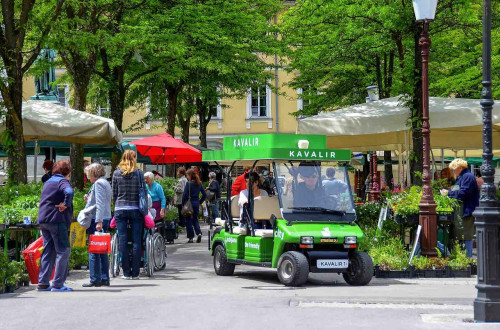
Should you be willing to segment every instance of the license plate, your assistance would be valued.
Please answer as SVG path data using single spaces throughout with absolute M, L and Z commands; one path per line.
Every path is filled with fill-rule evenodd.
M 317 262 L 317 268 L 320 269 L 339 269 L 348 268 L 349 263 L 348 259 L 318 259 Z
M 338 238 L 321 238 L 320 242 L 325 243 L 336 243 L 338 242 Z

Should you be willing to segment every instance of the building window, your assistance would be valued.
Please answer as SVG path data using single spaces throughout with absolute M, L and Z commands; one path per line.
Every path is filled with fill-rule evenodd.
M 70 106 L 69 105 L 68 101 L 69 99 L 69 85 L 67 84 L 63 84 L 65 85 L 57 85 L 58 95 L 58 102 L 66 107 Z
M 107 103 L 99 103 L 98 114 L 100 116 L 109 118 L 110 116 L 110 108 L 109 101 L 105 102 Z
M 310 102 L 310 100 L 308 99 L 304 100 L 302 96 L 304 92 L 304 89 L 302 88 L 298 88 L 297 91 L 298 96 L 297 101 L 297 109 L 299 110 L 303 110 L 309 106 Z
M 266 118 L 270 118 L 271 108 L 271 89 L 267 86 L 265 87 L 257 88 L 253 88 L 248 92 L 247 99 L 247 118 L 251 119 Z

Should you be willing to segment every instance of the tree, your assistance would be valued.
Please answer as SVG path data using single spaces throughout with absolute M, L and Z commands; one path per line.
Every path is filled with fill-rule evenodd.
M 110 1 L 96 0 L 83 1 L 69 0 L 65 4 L 61 21 L 53 31 L 52 42 L 54 48 L 57 49 L 59 55 L 71 78 L 73 95 L 73 108 L 82 111 L 87 111 L 87 97 L 92 76 L 95 68 L 100 41 L 99 32 L 101 27 L 101 23 Z M 70 158 L 72 166 L 71 184 L 76 188 L 83 189 L 84 184 L 83 177 L 83 160 L 84 154 L 83 145 L 79 144 L 71 144 Z
M 422 114 L 420 49 L 418 43 L 421 31 L 420 25 L 415 22 L 411 0 L 394 1 L 372 0 L 357 2 L 346 0 L 297 0 L 297 5 L 284 14 L 282 35 L 285 41 L 290 47 L 290 71 L 301 71 L 290 85 L 297 88 L 307 86 L 313 93 L 306 93 L 303 98 L 309 101 L 309 106 L 298 114 L 312 115 L 325 110 L 333 110 L 345 106 L 364 102 L 366 86 L 377 83 L 382 97 L 403 95 L 401 102 L 410 107 L 409 120 L 412 131 L 413 142 L 412 171 L 414 182 L 418 179 L 414 172 L 422 170 L 422 143 L 421 134 Z M 477 14 L 477 5 L 465 0 L 445 0 L 439 2 L 435 21 L 431 25 L 431 36 L 450 34 L 450 31 L 475 29 L 475 19 L 469 18 Z M 434 54 L 431 54 L 431 64 L 435 59 Z M 449 40 L 456 46 L 458 40 Z
M 2 6 L 0 32 L 0 55 L 4 74 L 0 80 L 0 90 L 6 110 L 6 130 L 2 135 L 2 142 L 8 149 L 9 181 L 13 183 L 27 183 L 26 155 L 22 122 L 22 108 L 23 78 L 35 61 L 44 45 L 51 30 L 53 22 L 58 20 L 64 0 L 53 0 L 41 2 L 34 0 L 2 0 Z

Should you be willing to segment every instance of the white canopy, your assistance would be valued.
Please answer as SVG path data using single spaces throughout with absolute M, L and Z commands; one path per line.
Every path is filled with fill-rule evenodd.
M 297 134 L 322 134 L 327 135 L 327 148 L 346 148 L 359 151 L 382 150 L 403 150 L 406 143 L 411 143 L 411 132 L 408 128 L 409 108 L 403 105 L 398 96 L 373 102 L 356 105 L 298 120 Z M 430 110 L 431 146 L 435 149 L 482 149 L 482 112 L 480 106 L 480 100 L 473 99 L 445 98 L 431 97 L 429 102 Z M 500 149 L 500 102 L 496 101 L 493 110 L 493 149 Z
M 35 140 L 48 140 L 84 144 L 91 144 L 114 145 L 122 141 L 122 134 L 116 126 L 113 120 L 84 112 L 68 108 L 58 103 L 47 101 L 31 100 L 23 103 L 23 128 L 26 141 Z

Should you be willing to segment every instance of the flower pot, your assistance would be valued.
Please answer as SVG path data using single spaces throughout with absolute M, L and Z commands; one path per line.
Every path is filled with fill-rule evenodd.
M 5 293 L 14 293 L 14 292 L 16 288 L 12 286 L 6 286 L 5 289 Z
M 380 266 L 375 266 L 375 277 L 378 278 L 412 278 L 414 277 L 414 273 L 413 268 L 409 268 L 405 270 L 382 270 L 378 267 Z
M 454 269 L 448 266 L 446 267 L 447 273 L 447 277 L 454 278 L 469 278 L 472 276 L 471 271 L 471 267 L 469 266 L 465 269 Z
M 454 212 L 437 211 L 437 219 L 438 223 L 443 224 L 452 224 L 453 222 L 454 216 Z

